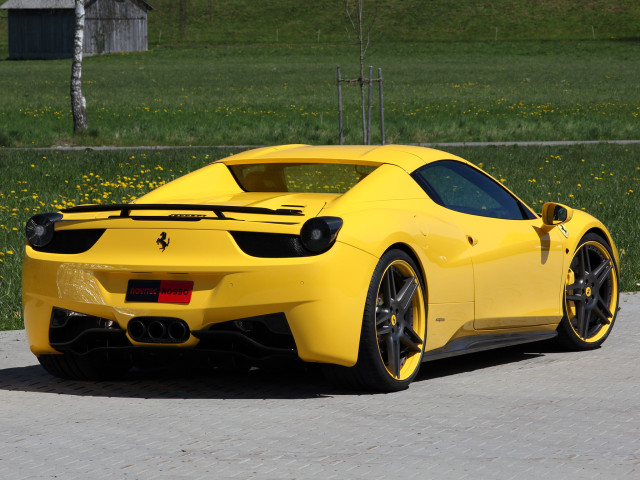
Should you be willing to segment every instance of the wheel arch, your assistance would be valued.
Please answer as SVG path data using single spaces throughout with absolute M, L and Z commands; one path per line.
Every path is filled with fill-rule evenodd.
M 391 250 L 396 249 L 400 250 L 407 254 L 414 262 L 419 270 L 420 275 L 421 275 L 424 288 L 424 294 L 425 311 L 427 311 L 428 303 L 428 286 L 426 274 L 424 267 L 417 254 L 408 244 L 400 242 L 396 242 L 388 247 L 383 253 L 384 254 Z
M 580 210 L 574 210 L 574 215 L 571 221 L 566 223 L 567 227 L 571 230 L 575 229 L 580 231 L 580 235 L 570 236 L 569 241 L 566 245 L 573 252 L 577 249 L 582 238 L 590 233 L 595 233 L 605 240 L 613 255 L 617 267 L 619 268 L 620 262 L 619 253 L 611 234 L 603 223 L 591 215 Z
M 594 233 L 600 236 L 608 243 L 609 247 L 613 250 L 613 243 L 608 232 L 599 227 L 593 227 L 591 228 L 585 232 L 583 236 L 592 233 Z
M 619 253 L 613 239 L 607 229 L 599 226 L 593 226 L 584 232 L 581 239 L 585 236 L 591 233 L 597 234 L 599 236 L 604 239 L 610 249 L 615 261 L 617 270 L 619 275 L 620 262 Z M 574 247 L 574 251 L 579 244 L 579 240 L 578 242 Z

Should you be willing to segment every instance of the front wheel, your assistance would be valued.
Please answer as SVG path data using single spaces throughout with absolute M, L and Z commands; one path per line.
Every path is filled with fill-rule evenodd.
M 571 262 L 566 281 L 564 309 L 565 315 L 558 327 L 558 338 L 563 346 L 576 350 L 590 350 L 598 347 L 605 341 L 613 326 L 618 309 L 619 297 L 619 282 L 618 269 L 609 245 L 601 236 L 592 233 L 584 236 L 577 247 Z
M 419 269 L 409 255 L 400 250 L 390 250 L 381 257 L 373 273 L 366 299 L 362 325 L 358 360 L 355 366 L 350 368 L 342 367 L 332 368 L 332 372 L 346 386 L 379 391 L 390 392 L 406 389 L 417 374 L 419 369 L 425 346 L 426 330 L 425 290 Z

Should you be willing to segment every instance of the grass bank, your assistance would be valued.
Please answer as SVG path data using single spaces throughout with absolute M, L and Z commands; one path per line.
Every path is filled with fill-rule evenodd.
M 341 64 L 344 77 L 357 78 L 356 57 L 352 48 L 343 46 L 305 45 L 191 47 L 186 49 L 160 48 L 144 53 L 110 55 L 85 59 L 83 76 L 90 130 L 82 136 L 73 136 L 69 97 L 70 61 L 0 61 L 0 146 L 101 145 L 230 145 L 296 143 L 337 144 L 337 121 L 336 66 Z M 602 42 L 559 42 L 388 44 L 371 47 L 368 63 L 383 67 L 387 141 L 397 143 L 475 141 L 637 139 L 640 113 L 640 64 L 637 60 L 637 46 L 632 43 L 606 41 Z M 357 86 L 344 86 L 346 143 L 361 143 Z M 373 143 L 380 142 L 375 113 Z M 373 93 L 374 113 L 377 109 L 377 92 Z
M 640 30 L 637 23 L 640 18 L 640 4 L 634 0 L 602 0 L 587 2 L 576 0 L 559 0 L 533 3 L 525 0 L 494 0 L 490 2 L 453 2 L 445 0 L 378 0 L 365 3 L 364 17 L 368 22 L 373 19 L 372 38 L 374 42 L 482 41 L 578 40 L 639 38 Z M 280 43 L 343 43 L 352 40 L 342 0 L 319 0 L 312 2 L 301 2 L 297 0 L 242 0 L 224 1 L 202 0 L 155 0 L 150 3 L 156 8 L 149 13 L 149 45 L 194 45 Z M 7 35 L 6 10 L 0 10 L 0 48 L 6 47 Z
M 618 38 L 635 38 L 639 36 L 640 5 L 634 0 L 600 0 L 596 2 L 585 2 L 577 0 L 556 0 L 552 2 L 529 2 L 522 0 L 495 0 L 491 2 L 453 2 L 445 0 L 421 0 L 409 2 L 402 0 L 378 0 L 364 3 L 364 17 L 367 22 L 374 21 L 371 31 L 373 42 L 489 41 L 516 40 L 584 40 Z M 154 0 L 153 4 L 156 9 L 149 16 L 150 42 L 154 44 L 219 44 L 242 43 L 294 43 L 343 42 L 352 40 L 342 0 L 320 0 L 313 2 L 301 2 L 297 0 L 235 0 L 231 2 L 204 0 L 192 0 L 181 10 L 180 3 L 173 0 Z
M 46 153 L 32 151 L 0 152 L 0 295 L 0 329 L 22 328 L 20 279 L 22 254 L 24 247 L 24 224 L 31 215 L 82 203 L 114 203 L 127 202 L 174 178 L 233 152 L 216 150 L 170 150 L 157 152 L 142 151 L 74 152 L 53 151 Z M 502 181 L 539 212 L 544 201 L 555 200 L 592 213 L 606 224 L 613 235 L 622 258 L 621 281 L 623 290 L 635 291 L 640 278 L 640 145 L 625 146 L 611 145 L 584 145 L 561 147 L 515 147 L 453 148 L 449 150 L 474 162 Z

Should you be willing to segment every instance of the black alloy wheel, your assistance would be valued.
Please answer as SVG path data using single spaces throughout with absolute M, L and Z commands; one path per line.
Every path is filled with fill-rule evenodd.
M 351 388 L 388 392 L 406 389 L 418 373 L 423 355 L 426 337 L 426 318 L 425 289 L 420 271 L 411 257 L 403 251 L 394 249 L 386 252 L 381 258 L 374 270 L 368 291 L 363 318 L 358 359 L 355 367 L 330 367 L 331 379 Z
M 564 309 L 565 315 L 558 328 L 559 339 L 564 346 L 578 350 L 587 350 L 597 348 L 605 341 L 613 326 L 618 309 L 619 295 L 619 280 L 617 266 L 610 248 L 606 241 L 598 235 L 591 233 L 582 238 L 573 256 L 566 280 Z

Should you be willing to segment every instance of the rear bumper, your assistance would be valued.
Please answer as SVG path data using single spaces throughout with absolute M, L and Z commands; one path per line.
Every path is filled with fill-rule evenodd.
M 129 322 L 127 331 L 111 320 L 54 307 L 49 326 L 49 345 L 59 352 L 80 357 L 91 356 L 106 359 L 120 358 L 130 364 L 145 364 L 151 358 L 170 363 L 178 359 L 198 359 L 211 366 L 222 365 L 264 365 L 274 361 L 298 357 L 296 345 L 284 314 L 274 314 L 215 324 L 204 330 L 190 330 L 183 320 L 171 317 L 137 317 Z M 165 348 L 169 345 L 186 342 L 192 334 L 198 341 L 194 348 Z M 131 339 L 137 340 L 137 345 L 132 344 Z
M 377 259 L 371 255 L 348 245 L 337 243 L 326 253 L 310 257 L 286 258 L 258 258 L 245 255 L 234 243 L 226 231 L 169 231 L 173 243 L 178 244 L 189 235 L 190 249 L 167 248 L 167 255 L 159 254 L 153 242 L 157 236 L 155 229 L 148 234 L 154 248 L 147 252 L 137 247 L 136 240 L 119 238 L 127 231 L 107 231 L 96 246 L 85 253 L 72 255 L 37 252 L 27 246 L 23 266 L 23 300 L 25 324 L 31 350 L 37 355 L 61 352 L 50 343 L 50 327 L 52 312 L 55 307 L 107 320 L 121 330 L 120 336 L 127 343 L 115 342 L 113 348 L 169 350 L 203 348 L 212 338 L 210 334 L 198 335 L 194 332 L 207 332 L 215 325 L 246 318 L 277 314 L 284 315 L 294 341 L 295 354 L 304 361 L 332 363 L 348 366 L 356 363 L 362 317 L 367 290 Z M 190 304 L 127 302 L 124 297 L 129 279 L 168 280 L 186 280 L 194 282 Z M 135 341 L 127 330 L 131 321 L 141 317 L 169 317 L 183 320 L 191 332 L 185 341 L 178 343 L 156 343 Z M 122 252 L 106 249 L 102 245 L 133 245 Z M 215 349 L 221 350 L 218 339 Z

